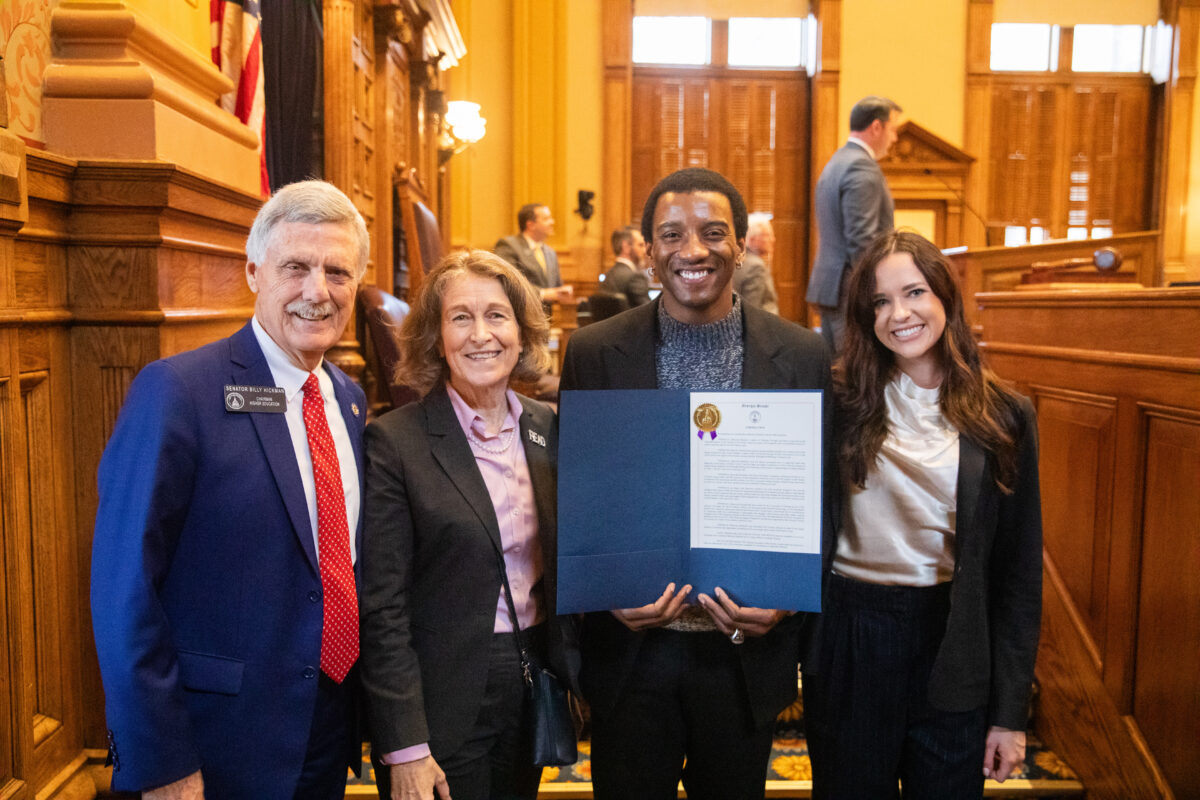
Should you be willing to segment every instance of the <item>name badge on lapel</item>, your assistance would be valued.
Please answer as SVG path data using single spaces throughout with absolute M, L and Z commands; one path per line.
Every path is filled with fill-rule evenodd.
M 282 387 L 264 386 L 224 385 L 224 403 L 227 411 L 238 413 L 262 412 L 267 413 L 286 413 L 285 391 Z
M 545 437 L 531 429 L 527 431 L 529 441 L 541 447 L 546 447 L 546 442 Z

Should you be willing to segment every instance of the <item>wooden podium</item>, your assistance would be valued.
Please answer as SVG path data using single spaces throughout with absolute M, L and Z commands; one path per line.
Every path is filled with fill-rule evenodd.
M 1200 738 L 1200 289 L 1118 289 L 1109 286 L 1070 291 L 1021 291 L 982 293 L 976 296 L 983 345 L 991 366 L 1033 398 L 1038 410 L 1045 537 L 1045 607 L 1037 674 L 1042 686 L 1038 732 L 1078 771 L 1090 797 L 1165 797 L 1168 785 L 1176 797 L 1200 797 L 1200 762 L 1193 751 Z

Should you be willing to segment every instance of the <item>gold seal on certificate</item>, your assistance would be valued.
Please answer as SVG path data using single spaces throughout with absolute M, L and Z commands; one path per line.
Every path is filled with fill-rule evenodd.
M 698 406 L 693 414 L 693 421 L 698 429 L 697 436 L 702 441 L 705 433 L 709 433 L 711 439 L 716 439 L 716 430 L 721 422 L 721 415 L 717 406 L 711 403 L 705 403 Z

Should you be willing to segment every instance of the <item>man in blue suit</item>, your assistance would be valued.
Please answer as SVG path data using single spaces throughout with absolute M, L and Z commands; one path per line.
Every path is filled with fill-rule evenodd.
M 260 210 L 247 241 L 246 279 L 256 296 L 253 320 L 229 338 L 148 365 L 134 380 L 100 465 L 91 591 L 95 638 L 105 690 L 114 789 L 143 791 L 146 798 L 342 799 L 348 765 L 360 761 L 356 703 L 358 638 L 357 597 L 362 468 L 363 392 L 323 356 L 343 334 L 367 260 L 369 234 L 350 200 L 330 184 L 308 180 L 282 189 Z

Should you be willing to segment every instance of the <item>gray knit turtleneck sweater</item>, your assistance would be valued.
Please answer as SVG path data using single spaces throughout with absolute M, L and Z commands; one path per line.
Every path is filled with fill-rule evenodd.
M 658 309 L 658 339 L 656 343 L 656 364 L 658 387 L 662 389 L 686 389 L 695 391 L 740 389 L 744 354 L 742 300 L 735 295 L 733 307 L 725 317 L 713 323 L 694 325 L 679 322 L 669 315 L 660 301 Z

